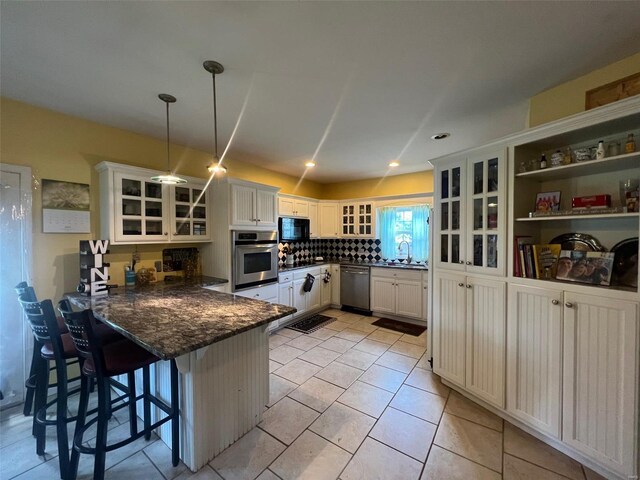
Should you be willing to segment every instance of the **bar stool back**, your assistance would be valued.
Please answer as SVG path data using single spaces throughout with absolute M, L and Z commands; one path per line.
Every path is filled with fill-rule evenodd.
M 68 301 L 64 300 L 58 304 L 58 308 L 63 317 L 80 356 L 84 359 L 82 372 L 80 402 L 70 462 L 71 479 L 76 479 L 80 453 L 95 454 L 93 479 L 102 480 L 104 475 L 106 453 L 129 444 L 143 436 L 148 440 L 152 431 L 168 421 L 172 421 L 172 464 L 177 467 L 179 460 L 178 416 L 178 375 L 175 361 L 172 359 L 171 378 L 171 402 L 170 406 L 150 393 L 149 366 L 161 359 L 128 339 L 104 345 L 96 331 L 96 320 L 91 310 L 73 312 Z M 128 406 L 130 421 L 130 437 L 111 445 L 107 445 L 107 423 L 110 410 L 115 411 Z M 88 421 L 86 419 L 91 378 L 96 380 L 98 395 L 98 409 L 96 417 Z M 97 434 L 94 448 L 83 445 L 83 434 L 92 424 L 97 422 Z M 139 432 L 137 428 L 137 417 L 136 402 L 142 398 L 144 406 L 144 429 Z M 135 386 L 135 372 L 138 368 L 143 370 L 143 393 L 137 396 Z M 168 416 L 152 424 L 150 408 L 151 402 Z M 123 392 L 122 396 L 110 401 L 109 392 L 110 384 Z M 127 386 L 115 381 L 115 376 L 127 374 Z M 127 398 L 125 402 L 112 407 L 110 406 Z
M 67 479 L 69 472 L 69 454 L 67 428 L 67 423 L 76 419 L 67 417 L 67 395 L 78 392 L 68 392 L 67 359 L 76 357 L 76 351 L 72 341 L 68 334 L 61 334 L 51 300 L 45 300 L 41 302 L 33 301 L 35 294 L 32 287 L 25 287 L 19 299 L 35 339 L 36 346 L 41 346 L 38 352 L 40 359 L 35 366 L 35 395 L 34 424 L 36 440 L 36 453 L 42 456 L 45 452 L 46 435 L 45 426 L 50 425 L 56 425 L 61 479 Z M 47 360 L 54 360 L 57 377 L 56 385 L 58 395 L 54 401 L 47 402 L 49 367 Z M 47 408 L 56 403 L 56 416 L 54 420 L 46 418 Z

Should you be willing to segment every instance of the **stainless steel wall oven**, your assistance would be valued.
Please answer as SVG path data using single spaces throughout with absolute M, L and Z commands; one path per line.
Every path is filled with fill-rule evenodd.
M 276 282 L 278 278 L 278 240 L 276 231 L 232 231 L 233 258 L 233 291 Z

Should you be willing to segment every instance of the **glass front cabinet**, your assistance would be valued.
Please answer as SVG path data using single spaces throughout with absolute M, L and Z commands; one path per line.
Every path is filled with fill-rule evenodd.
M 474 155 L 465 158 L 444 160 L 435 167 L 436 216 L 434 238 L 434 259 L 437 267 L 453 270 L 504 276 L 505 272 L 506 198 L 506 168 L 505 149 L 482 154 Z
M 110 240 L 111 244 L 162 243 L 210 241 L 210 236 L 208 194 L 204 187 L 206 182 L 190 177 L 189 182 L 181 185 L 164 185 L 152 181 L 150 177 L 160 172 L 103 161 L 95 167 L 100 176 L 100 204 L 101 238 Z

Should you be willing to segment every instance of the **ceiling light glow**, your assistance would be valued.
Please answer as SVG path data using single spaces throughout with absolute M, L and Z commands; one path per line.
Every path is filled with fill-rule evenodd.
M 312 160 L 305 162 L 305 166 L 308 168 L 312 168 L 316 166 L 316 163 Z
M 227 168 L 222 165 L 219 163 L 211 163 L 207 168 L 207 170 L 211 173 L 219 173 L 223 174 L 227 172 Z
M 397 161 L 392 161 L 387 165 L 390 167 L 395 168 L 393 167 L 397 167 L 401 164 Z

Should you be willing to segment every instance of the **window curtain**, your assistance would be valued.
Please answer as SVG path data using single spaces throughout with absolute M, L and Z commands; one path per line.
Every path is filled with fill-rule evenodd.
M 397 252 L 395 242 L 395 207 L 382 207 L 377 209 L 378 213 L 378 220 L 377 218 L 378 230 L 380 232 L 381 250 L 382 259 L 393 259 L 397 258 Z
M 412 256 L 414 261 L 424 262 L 428 259 L 429 245 L 428 225 L 429 213 L 429 209 L 427 205 L 419 205 L 411 207 L 412 215 Z

